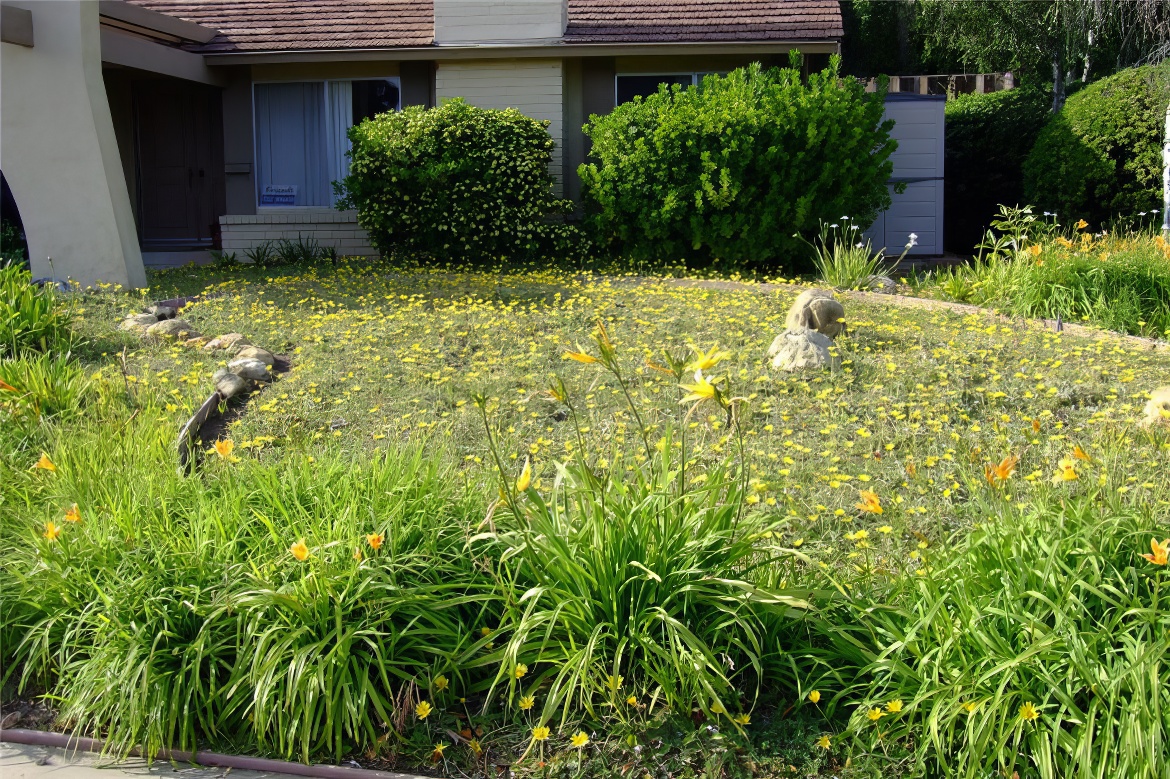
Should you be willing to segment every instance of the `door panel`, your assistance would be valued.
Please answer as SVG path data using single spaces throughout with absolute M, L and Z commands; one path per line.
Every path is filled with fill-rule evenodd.
M 224 210 L 221 103 L 219 89 L 170 79 L 136 81 L 133 87 L 136 123 L 138 189 L 141 239 L 146 249 L 212 246 L 216 238 L 218 218 Z

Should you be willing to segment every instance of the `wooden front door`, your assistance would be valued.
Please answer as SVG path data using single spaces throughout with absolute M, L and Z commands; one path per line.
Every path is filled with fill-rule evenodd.
M 136 125 L 139 226 L 143 248 L 149 250 L 204 248 L 214 246 L 218 238 L 218 219 L 225 209 L 221 90 L 199 84 L 170 79 L 136 81 L 133 88 Z

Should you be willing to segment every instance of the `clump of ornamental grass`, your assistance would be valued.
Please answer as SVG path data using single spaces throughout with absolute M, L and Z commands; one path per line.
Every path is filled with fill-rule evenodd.
M 694 381 L 680 386 L 686 417 L 651 433 L 630 390 L 625 369 L 602 323 L 594 335 L 597 354 L 570 352 L 566 357 L 604 369 L 627 397 L 638 428 L 634 452 L 615 451 L 608 463 L 590 457 L 582 444 L 568 463 L 558 464 L 550 491 L 537 490 L 527 459 L 517 478 L 504 466 L 487 412 L 487 398 L 478 399 L 503 484 L 497 528 L 476 539 L 508 566 L 512 589 L 524 595 L 509 606 L 513 633 L 504 656 L 508 670 L 527 657 L 539 658 L 532 679 L 502 676 L 514 696 L 541 690 L 545 720 L 583 710 L 591 716 L 661 703 L 685 717 L 694 709 L 716 719 L 745 725 L 765 677 L 784 653 L 783 643 L 770 628 L 806 609 L 809 592 L 755 584 L 756 574 L 794 555 L 771 539 L 784 520 L 748 510 L 741 439 L 739 463 L 729 456 L 702 465 L 687 448 L 686 424 L 700 404 L 715 407 L 738 437 L 737 415 L 745 399 L 732 397 L 718 379 L 703 374 L 726 355 L 713 348 L 693 361 L 667 354 L 667 366 L 648 364 L 681 380 L 686 369 L 694 369 Z M 578 411 L 571 395 L 560 381 L 549 391 L 581 433 Z
M 62 302 L 52 285 L 37 286 L 32 283 L 30 272 L 17 262 L 0 262 L 0 358 L 16 356 L 29 351 L 44 352 L 57 349 L 67 350 L 71 338 L 73 313 L 70 307 Z
M 862 669 L 856 691 L 864 695 L 852 718 L 849 732 L 858 751 L 878 755 L 910 748 L 920 770 L 964 777 L 996 775 L 1161 777 L 1165 747 L 1170 733 L 1170 694 L 1163 680 L 1170 622 L 1165 609 L 1168 548 L 1164 527 L 1152 514 L 1112 509 L 1091 490 L 1078 497 L 1009 510 L 956 537 L 950 549 L 940 551 L 922 576 L 907 579 L 904 592 L 883 604 L 856 603 L 857 614 L 873 637 L 872 662 Z M 1077 475 L 1071 459 L 1057 470 L 1057 480 Z
M 844 215 L 839 222 L 828 224 L 822 221 L 819 234 L 813 242 L 805 241 L 812 251 L 814 265 L 818 279 L 838 289 L 866 289 L 874 276 L 888 276 L 917 242 L 917 236 L 911 233 L 901 255 L 892 260 L 886 257 L 884 248 L 874 251 L 871 241 L 861 235 L 861 226 Z

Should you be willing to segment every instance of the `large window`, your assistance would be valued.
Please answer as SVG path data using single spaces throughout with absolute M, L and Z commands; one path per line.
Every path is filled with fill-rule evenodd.
M 259 206 L 331 206 L 334 201 L 332 182 L 342 179 L 348 172 L 347 154 L 350 149 L 347 131 L 354 125 L 379 113 L 400 109 L 400 90 L 397 78 L 303 82 L 259 83 L 254 85 L 257 196 Z
M 693 72 L 689 73 L 643 74 L 618 74 L 615 79 L 615 104 L 621 104 L 632 100 L 636 97 L 645 97 L 656 92 L 661 84 L 673 85 L 678 84 L 684 87 L 700 84 L 704 76 L 709 75 L 709 72 Z

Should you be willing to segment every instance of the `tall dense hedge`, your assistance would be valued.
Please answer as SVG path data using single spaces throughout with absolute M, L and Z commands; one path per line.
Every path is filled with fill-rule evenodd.
M 1024 201 L 1022 167 L 1038 136 L 1050 117 L 1050 96 L 1038 90 L 1024 88 L 991 93 L 963 95 L 946 103 L 945 230 L 947 248 L 953 251 L 970 253 L 986 231 L 1000 204 L 1022 205 Z
M 865 92 L 861 82 L 838 75 L 839 59 L 834 57 L 829 68 L 803 81 L 796 61 L 787 69 L 762 70 L 758 64 L 722 76 L 707 76 L 699 88 L 661 87 L 657 93 L 619 106 L 608 116 L 591 116 L 586 131 L 593 141 L 592 161 L 580 167 L 588 219 L 598 244 L 633 259 L 685 259 L 793 267 L 804 254 L 793 234 L 815 232 L 819 219 L 834 220 L 845 214 L 865 221 L 891 202 L 887 186 L 895 143 L 888 134 L 893 122 L 883 122 L 883 94 Z
M 529 118 L 514 109 L 490 110 L 474 107 L 459 98 L 430 109 L 416 106 L 376 116 L 349 130 L 352 146 L 350 174 L 340 184 L 340 207 L 357 209 L 359 224 L 369 232 L 373 246 L 385 255 L 401 248 L 441 258 L 470 259 L 523 258 L 540 254 L 578 251 L 575 232 L 559 218 L 571 209 L 572 203 L 555 197 L 549 167 L 554 143 L 547 130 L 548 123 Z
M 1124 71 L 1086 87 L 1069 98 L 1062 111 L 1042 131 L 1024 166 L 1025 197 L 1039 208 L 1056 211 L 1065 223 L 1082 217 L 1097 226 L 1115 217 L 1157 209 L 1161 203 L 1162 167 L 1161 151 L 1166 107 L 1170 99 L 1170 61 L 1158 66 L 1147 66 Z

